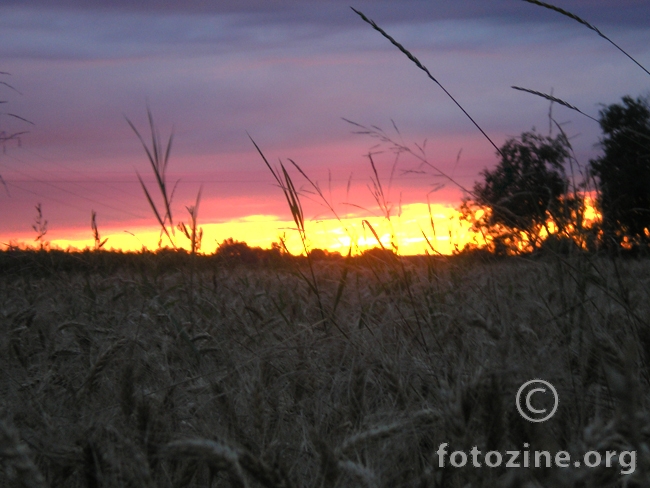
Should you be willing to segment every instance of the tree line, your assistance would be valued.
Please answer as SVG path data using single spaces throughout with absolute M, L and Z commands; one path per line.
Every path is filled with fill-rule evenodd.
M 464 198 L 461 208 L 462 218 L 472 223 L 472 227 L 484 240 L 465 249 L 480 247 L 497 254 L 513 254 L 536 251 L 546 247 L 564 251 L 572 247 L 587 251 L 606 250 L 647 250 L 650 245 L 650 105 L 647 98 L 624 96 L 621 102 L 600 109 L 598 120 L 602 133 L 599 143 L 602 154 L 583 167 L 576 159 L 569 139 L 559 124 L 555 123 L 557 134 L 544 136 L 534 131 L 526 132 L 505 142 L 498 153 L 500 160 L 496 168 L 481 172 L 482 178 Z M 591 204 L 601 217 L 590 222 L 584 217 Z

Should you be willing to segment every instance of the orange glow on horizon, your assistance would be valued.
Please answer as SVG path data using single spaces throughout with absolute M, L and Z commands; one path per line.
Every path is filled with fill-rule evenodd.
M 390 220 L 379 216 L 314 219 L 305 221 L 308 250 L 318 249 L 345 254 L 351 249 L 354 256 L 368 249 L 380 246 L 375 234 L 385 249 L 396 249 L 400 255 L 436 254 L 449 255 L 464 248 L 466 244 L 482 245 L 486 243 L 482 235 L 471 230 L 471 224 L 460 219 L 460 212 L 450 205 L 415 203 L 402 206 L 400 216 L 391 216 Z M 198 224 L 204 230 L 200 253 L 213 254 L 220 243 L 229 238 L 246 243 L 251 247 L 269 248 L 282 239 L 292 254 L 304 254 L 304 249 L 294 222 L 281 220 L 274 215 L 253 215 L 221 223 Z M 162 238 L 158 227 L 151 226 L 127 231 L 116 229 L 100 229 L 101 239 L 109 238 L 103 249 L 128 252 L 136 252 L 144 249 L 155 251 L 161 247 L 172 247 L 166 236 Z M 49 248 L 78 250 L 93 249 L 95 244 L 90 231 L 75 229 L 66 234 L 80 238 L 54 238 L 49 241 Z M 588 227 L 600 218 L 591 198 L 587 195 L 584 222 Z M 177 229 L 173 237 L 178 248 L 190 250 L 190 241 Z M 37 247 L 37 244 L 16 244 L 22 241 L 13 239 L 9 245 L 20 247 Z M 480 217 L 484 210 L 478 209 L 476 216 Z M 365 222 L 373 226 L 371 230 Z
M 391 216 L 390 221 L 379 216 L 343 218 L 339 221 L 335 218 L 305 220 L 308 249 L 317 248 L 346 255 L 351 247 L 354 255 L 379 245 L 374 234 L 363 221 L 369 222 L 385 248 L 392 249 L 394 244 L 401 255 L 432 253 L 430 245 L 434 247 L 436 253 L 449 255 L 456 249 L 461 249 L 476 236 L 469 228 L 470 224 L 459 220 L 460 213 L 452 207 L 440 204 L 430 204 L 431 216 L 427 203 L 403 204 L 400 216 Z M 269 248 L 282 238 L 292 254 L 305 253 L 294 221 L 283 221 L 272 215 L 254 215 L 222 223 L 198 223 L 203 229 L 201 253 L 212 254 L 221 242 L 228 238 L 245 242 L 251 247 Z M 104 250 L 128 251 L 155 250 L 159 248 L 160 228 L 152 226 L 125 231 L 114 229 L 99 229 L 102 239 L 108 238 Z M 67 235 L 78 234 L 80 238 L 54 238 L 49 241 L 50 248 L 81 250 L 95 247 L 92 235 L 89 229 L 81 234 L 76 230 Z M 190 241 L 177 230 L 174 237 L 177 247 L 189 250 Z M 169 240 L 163 235 L 162 247 L 171 247 Z

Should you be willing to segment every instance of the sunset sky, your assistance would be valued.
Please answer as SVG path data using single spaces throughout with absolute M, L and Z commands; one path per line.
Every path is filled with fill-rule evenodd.
M 144 152 L 126 117 L 146 136 L 149 105 L 163 139 L 175 132 L 167 178 L 171 186 L 179 180 L 173 202 L 174 218 L 184 220 L 202 184 L 203 190 L 198 221 L 205 226 L 204 250 L 210 252 L 227 236 L 266 247 L 283 233 L 294 240 L 290 215 L 281 191 L 248 137 L 249 133 L 272 163 L 295 161 L 324 190 L 343 222 L 334 221 L 331 212 L 305 196 L 304 204 L 313 246 L 346 251 L 351 239 L 365 246 L 373 241 L 360 220 L 368 219 L 381 236 L 397 235 L 404 253 L 422 252 L 425 244 L 420 227 L 434 238 L 429 219 L 430 200 L 440 253 L 467 240 L 467 230 L 456 219 L 452 206 L 459 206 L 462 190 L 428 172 L 421 173 L 418 159 L 402 154 L 390 179 L 395 159 L 388 146 L 361 134 L 343 118 L 380 129 L 415 150 L 425 142 L 428 162 L 454 177 L 459 186 L 471 187 L 483 169 L 497 165 L 494 148 L 426 75 L 348 7 L 360 9 L 416 55 L 498 144 L 533 128 L 548 134 L 548 102 L 510 88 L 514 85 L 551 93 L 597 118 L 600 105 L 618 102 L 623 95 L 649 95 L 650 77 L 603 39 L 570 19 L 520 0 L 368 0 L 112 1 L 0 0 L 0 72 L 0 80 L 16 89 L 1 85 L 0 132 L 28 131 L 17 144 L 9 142 L 0 156 L 0 173 L 7 187 L 0 187 L 0 243 L 33 242 L 35 207 L 39 202 L 48 221 L 47 239 L 60 246 L 92 244 L 90 217 L 94 209 L 102 237 L 110 237 L 106 247 L 133 249 L 157 244 L 156 221 L 136 177 L 138 171 L 153 190 L 154 181 Z M 650 66 L 650 4 L 645 0 L 555 0 L 555 4 L 593 23 L 646 67 Z M 565 108 L 554 106 L 554 117 L 563 123 L 582 165 L 598 154 L 599 125 Z M 369 189 L 373 174 L 367 155 L 371 150 L 392 211 L 392 223 L 385 223 Z M 296 170 L 289 169 L 298 187 L 310 188 Z M 34 126 L 5 114 L 19 114 Z

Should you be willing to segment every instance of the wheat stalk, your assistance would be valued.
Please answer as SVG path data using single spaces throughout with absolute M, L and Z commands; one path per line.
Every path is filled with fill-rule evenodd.
M 125 338 L 115 342 L 98 357 L 87 376 L 82 385 L 77 392 L 77 398 L 89 391 L 94 387 L 100 374 L 106 367 L 115 354 L 131 340 Z
M 11 475 L 11 469 L 15 472 L 17 479 L 21 486 L 28 488 L 44 488 L 48 486 L 45 479 L 31 458 L 30 448 L 22 441 L 16 428 L 11 425 L 5 420 L 0 420 L 0 458 L 5 466 L 5 472 Z
M 554 102 L 566 107 L 579 113 L 583 115 L 596 122 L 599 120 L 583 112 L 575 106 L 561 99 L 551 95 L 537 91 L 529 89 L 516 86 L 510 87 L 516 90 L 525 92 L 541 97 L 552 102 Z
M 174 230 L 171 205 L 177 182 L 170 194 L 167 184 L 166 177 L 166 173 L 173 140 L 173 131 L 170 135 L 165 149 L 164 150 L 158 132 L 156 128 L 151 110 L 147 106 L 147 113 L 151 135 L 151 148 L 149 148 L 143 137 L 132 122 L 126 116 L 125 119 L 138 138 L 146 154 L 154 174 L 161 195 L 163 199 L 163 206 L 160 211 L 155 203 L 140 174 L 136 171 L 139 181 L 152 210 L 161 228 L 161 233 L 165 235 L 174 249 L 176 249 L 176 245 L 173 238 Z M 171 233 L 167 226 L 168 221 Z
M 609 42 L 642 69 L 646 74 L 650 75 L 650 71 L 649 71 L 635 59 L 597 28 L 593 25 L 572 13 L 548 3 L 537 0 L 523 0 L 523 1 L 552 10 L 572 19 L 585 26 L 589 29 L 595 32 L 601 37 Z
M 242 468 L 239 463 L 239 455 L 236 450 L 225 444 L 215 441 L 204 439 L 187 439 L 168 443 L 164 448 L 161 455 L 165 457 L 184 458 L 192 459 L 206 463 L 214 469 L 221 470 L 229 470 L 233 475 L 239 486 L 246 488 L 249 486 L 244 475 Z
M 416 66 L 426 73 L 429 78 L 441 88 L 444 92 L 455 104 L 493 146 L 497 152 L 497 153 L 501 155 L 501 151 L 498 147 L 487 134 L 470 115 L 451 94 L 430 72 L 414 55 L 387 33 L 372 20 L 367 17 L 361 12 L 352 7 L 350 8 L 367 23 L 370 25 L 387 39 L 413 62 Z
M 388 424 L 381 425 L 349 437 L 342 442 L 337 449 L 337 452 L 344 452 L 356 445 L 385 438 L 396 432 L 403 430 L 405 426 L 423 420 L 429 420 L 435 418 L 439 418 L 442 414 L 437 410 L 425 409 L 414 413 L 409 417 L 399 421 Z
M 244 471 L 248 472 L 254 478 L 268 488 L 291 488 L 292 484 L 285 474 L 278 470 L 271 468 L 247 451 L 234 448 L 225 443 L 206 439 L 195 438 L 170 442 L 164 448 L 161 454 L 165 457 L 188 458 L 206 463 L 214 469 L 221 470 L 229 470 L 233 475 L 240 486 L 249 487 Z

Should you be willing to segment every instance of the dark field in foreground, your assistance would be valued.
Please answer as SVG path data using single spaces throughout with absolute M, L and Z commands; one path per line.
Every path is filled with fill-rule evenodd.
M 305 263 L 248 266 L 186 261 L 182 266 L 125 264 L 117 267 L 29 265 L 31 257 L 4 269 L 0 282 L 0 445 L 2 486 L 133 487 L 209 486 L 220 487 L 300 487 L 367 486 L 528 487 L 649 486 L 650 390 L 650 262 L 579 256 L 508 259 L 486 264 L 459 259 L 337 260 L 315 262 L 315 282 Z M 519 386 L 536 377 L 554 384 L 560 397 L 558 412 L 545 423 L 529 423 L 518 414 L 514 401 Z M 591 449 L 603 453 L 601 467 L 505 468 L 507 450 L 569 451 L 572 461 Z M 465 468 L 450 467 L 450 452 L 460 449 L 469 454 L 474 445 L 482 452 L 499 451 L 505 456 L 501 467 L 473 467 L 471 455 Z M 606 450 L 637 451 L 633 474 L 621 475 L 622 465 L 604 466 Z M 444 469 L 436 452 L 441 443 L 449 443 Z

